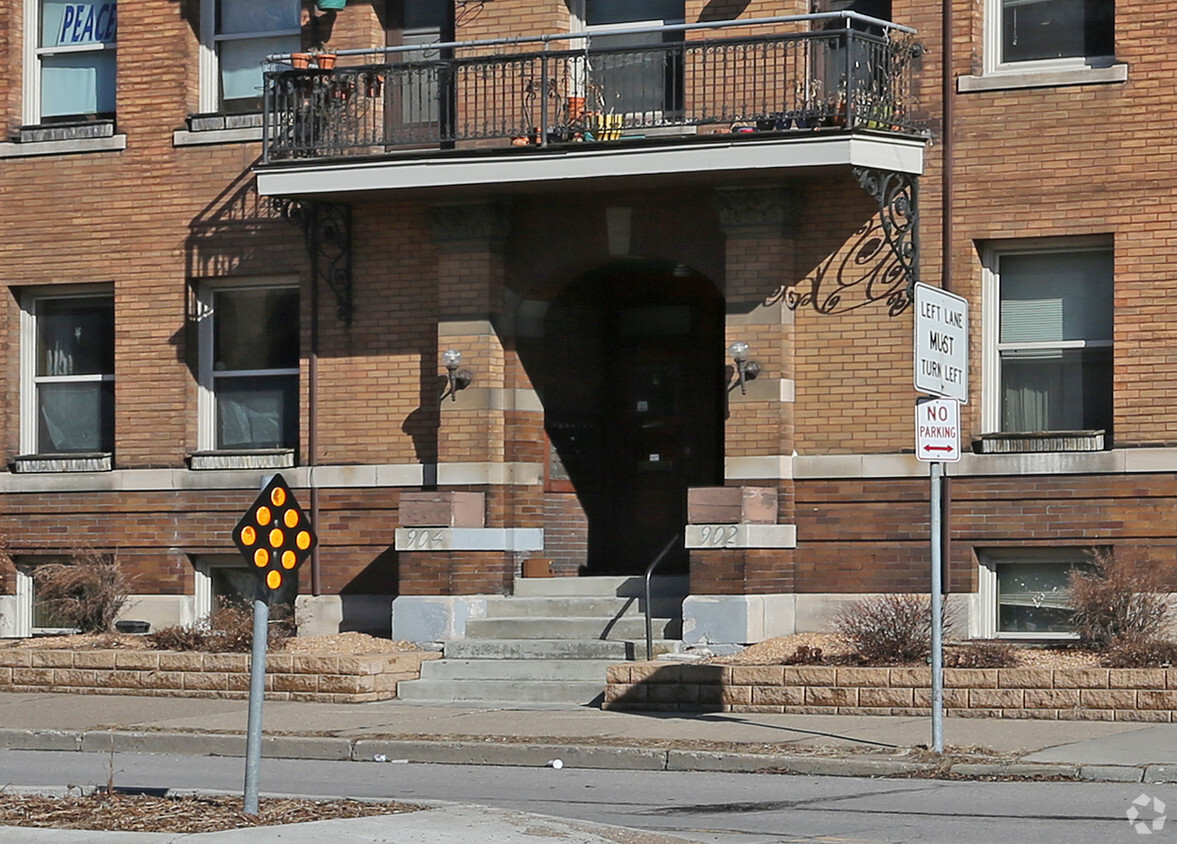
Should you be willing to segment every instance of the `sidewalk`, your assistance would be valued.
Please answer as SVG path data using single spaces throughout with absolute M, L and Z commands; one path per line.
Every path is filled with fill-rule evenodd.
M 668 770 L 772 771 L 786 773 L 857 776 L 1047 776 L 1091 780 L 1139 782 L 1177 781 L 1177 725 L 1122 722 L 1001 720 L 949 718 L 944 720 L 946 757 L 939 760 L 925 750 L 931 739 L 931 718 L 864 716 L 820 716 L 719 713 L 681 714 L 605 712 L 584 707 L 528 708 L 524 718 L 517 708 L 485 706 L 420 706 L 400 703 L 334 704 L 267 701 L 264 708 L 264 755 L 276 758 L 541 766 L 558 757 L 568 767 Z M 22 693 L 0 693 L 0 748 L 141 752 L 244 756 L 248 702 L 210 699 Z

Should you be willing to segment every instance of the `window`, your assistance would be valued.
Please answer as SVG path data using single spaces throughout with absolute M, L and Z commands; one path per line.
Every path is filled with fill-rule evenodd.
M 54 616 L 38 598 L 34 573 L 38 565 L 69 562 L 68 557 L 35 557 L 15 560 L 15 610 L 12 625 L 11 634 L 18 637 L 76 632 L 75 628 L 69 626 L 62 620 Z
M 1112 421 L 1113 325 L 1113 253 L 1109 247 L 1098 245 L 1083 247 L 1078 244 L 1064 252 L 1047 249 L 993 249 L 987 257 L 985 430 L 1009 433 L 1110 430 Z
M 296 449 L 298 438 L 299 314 L 298 289 L 288 286 L 255 285 L 246 287 L 209 287 L 201 292 L 201 449 L 205 451 L 229 450 Z
M 257 576 L 251 571 L 239 554 L 225 555 L 203 555 L 195 559 L 194 615 L 197 620 L 208 618 L 214 610 L 228 606 L 243 607 L 251 606 L 256 595 Z M 293 617 L 293 606 L 298 590 L 298 578 L 287 578 L 281 589 L 271 597 L 272 609 L 271 616 L 274 620 Z
M 24 454 L 48 454 L 111 453 L 114 441 L 114 310 L 113 295 L 34 296 L 26 300 L 22 324 L 22 406 L 21 449 Z
M 1045 67 L 1074 65 L 1107 64 L 1114 55 L 1114 0 L 988 0 L 989 70 L 1018 69 L 1031 62 L 1042 63 Z
M 114 116 L 116 100 L 117 6 L 115 1 L 87 3 L 65 2 L 61 0 L 25 0 L 26 20 L 35 22 L 28 28 L 36 36 L 27 40 L 26 67 L 32 69 L 26 76 L 24 122 L 28 124 L 108 118 Z
M 1087 567 L 1088 548 L 1052 548 L 1024 549 L 999 549 L 982 552 L 978 595 L 981 605 L 974 634 L 985 637 L 1038 638 L 1073 638 L 1072 611 L 1067 600 L 1071 572 Z
M 299 0 L 201 0 L 202 42 L 201 112 L 256 112 L 262 109 L 263 61 L 267 55 L 297 52 L 301 45 L 300 17 L 302 4 Z
M 435 63 L 411 72 L 400 71 L 397 77 L 401 127 L 435 127 L 431 134 L 434 138 L 439 131 L 443 137 L 452 133 L 452 116 L 455 110 L 452 78 L 444 90 L 438 60 L 452 57 L 452 49 L 416 49 L 394 55 L 394 62 Z M 454 14 L 450 0 L 403 0 L 395 6 L 394 29 L 399 29 L 400 44 L 404 46 L 430 45 L 454 40 Z
M 638 30 L 684 23 L 684 5 L 682 0 L 584 0 L 583 27 L 589 31 L 610 31 L 616 34 L 595 36 L 590 39 L 590 49 L 624 51 L 632 47 L 632 51 L 588 57 L 588 78 L 587 105 L 590 110 L 601 110 L 607 114 L 643 114 L 650 118 L 681 106 L 682 76 L 681 55 L 670 49 L 648 49 L 663 44 L 670 45 L 682 41 L 682 33 L 623 32 L 629 29 Z

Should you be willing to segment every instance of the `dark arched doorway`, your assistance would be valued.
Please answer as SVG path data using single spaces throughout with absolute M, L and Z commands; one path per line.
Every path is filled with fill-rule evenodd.
M 589 526 L 584 574 L 639 574 L 673 536 L 681 540 L 659 571 L 687 571 L 687 555 L 681 541 L 686 515 L 687 487 L 722 484 L 723 302 L 712 282 L 690 269 L 666 261 L 626 260 L 613 262 L 574 281 L 552 301 L 544 321 L 542 361 L 545 426 L 555 454 L 586 515 Z

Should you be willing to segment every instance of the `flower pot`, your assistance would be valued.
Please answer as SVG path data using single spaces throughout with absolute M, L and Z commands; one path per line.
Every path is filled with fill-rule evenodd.
M 567 118 L 569 123 L 581 120 L 585 113 L 586 101 L 585 97 L 581 96 L 571 96 L 567 98 Z
M 383 80 L 380 74 L 374 72 L 365 75 L 364 80 L 365 93 L 368 97 L 375 98 L 380 96 L 382 92 Z
M 294 69 L 305 69 L 309 67 L 311 58 L 311 55 L 307 53 L 293 53 L 291 56 L 291 63 Z
M 325 70 L 330 70 L 334 68 L 336 64 L 337 58 L 336 54 L 322 53 L 315 56 L 316 63 L 319 68 Z

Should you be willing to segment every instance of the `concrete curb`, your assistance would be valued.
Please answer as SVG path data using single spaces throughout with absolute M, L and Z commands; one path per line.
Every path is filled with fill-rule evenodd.
M 352 739 L 337 737 L 277 735 L 263 738 L 264 758 L 369 762 L 383 764 L 400 762 L 530 767 L 544 767 L 557 758 L 568 768 L 660 771 L 700 771 L 858 777 L 1003 778 L 1015 779 L 1048 777 L 1105 782 L 1177 782 L 1177 766 L 1160 764 L 1130 765 L 1079 765 L 1064 763 L 1006 763 L 960 762 L 944 768 L 936 763 L 851 756 L 800 756 L 579 744 L 490 741 Z M 151 731 L 93 730 L 78 731 L 0 729 L 0 749 L 90 752 L 141 752 L 240 757 L 245 753 L 245 736 L 239 734 Z

